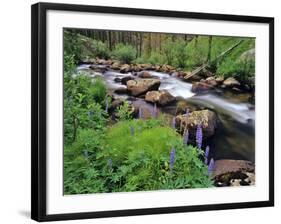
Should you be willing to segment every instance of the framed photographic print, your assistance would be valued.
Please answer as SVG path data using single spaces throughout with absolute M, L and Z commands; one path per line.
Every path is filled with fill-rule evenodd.
M 274 18 L 172 11 L 47 3 L 39 3 L 32 6 L 32 218 L 38 221 L 45 221 L 167 213 L 274 206 L 274 23 Z

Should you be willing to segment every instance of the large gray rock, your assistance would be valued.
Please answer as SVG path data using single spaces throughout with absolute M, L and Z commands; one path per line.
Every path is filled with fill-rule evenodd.
M 189 132 L 191 137 L 193 138 L 197 135 L 196 134 L 197 127 L 200 123 L 202 128 L 203 134 L 203 139 L 205 139 L 214 135 L 217 124 L 217 118 L 216 114 L 212 111 L 206 109 L 206 110 L 195 111 L 190 113 L 188 116 L 184 114 L 185 115 L 178 115 L 176 118 L 176 127 L 180 129 L 181 133 L 182 132 L 187 129 L 188 129 Z
M 161 83 L 160 80 L 156 79 L 139 79 L 137 80 L 131 80 L 127 81 L 127 88 L 131 95 L 135 96 L 139 96 L 145 94 L 149 91 L 155 90 L 159 90 L 158 89 Z
M 157 103 L 159 105 L 164 106 L 171 103 L 175 100 L 175 96 L 174 98 L 167 90 L 162 90 L 158 91 L 150 91 L 146 93 L 145 97 L 145 101 L 153 103 Z

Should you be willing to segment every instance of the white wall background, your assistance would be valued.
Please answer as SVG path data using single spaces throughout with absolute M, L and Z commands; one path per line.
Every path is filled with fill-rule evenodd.
M 1 64 L 0 71 L 0 154 L 0 223 L 36 223 L 29 218 L 30 214 L 30 95 L 30 5 L 36 1 L 9 0 L 1 2 L 0 13 L 0 60 Z M 276 206 L 272 208 L 262 208 L 204 212 L 142 216 L 71 221 L 62 223 L 101 223 L 105 224 L 120 223 L 124 224 L 135 223 L 203 223 L 260 223 L 264 223 L 280 218 L 281 206 L 280 190 L 281 182 L 280 149 L 281 145 L 280 132 L 281 125 L 280 121 L 281 107 L 277 97 L 281 97 L 280 81 L 280 41 L 281 37 L 280 28 L 281 16 L 277 1 L 266 1 L 234 0 L 230 1 L 220 0 L 196 0 L 192 1 L 182 0 L 163 1 L 159 0 L 113 0 L 59 0 L 63 3 L 70 3 L 128 7 L 160 9 L 233 14 L 238 14 L 275 17 L 275 49 L 276 63 L 275 70 L 276 102 L 275 135 L 276 139 L 275 146 L 276 176 Z

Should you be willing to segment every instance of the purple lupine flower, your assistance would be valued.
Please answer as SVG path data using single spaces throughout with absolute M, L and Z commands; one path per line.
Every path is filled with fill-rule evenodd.
M 215 162 L 213 158 L 211 158 L 208 168 L 208 174 L 211 175 L 215 168 Z
M 187 118 L 189 115 L 189 110 L 190 109 L 186 108 L 186 114 L 185 114 Z
M 139 111 L 139 113 L 138 116 L 140 120 L 142 117 L 142 108 L 140 106 Z
M 152 117 L 156 118 L 157 116 L 157 106 L 155 102 L 154 105 L 152 113 Z
M 170 154 L 170 160 L 169 161 L 170 165 L 169 163 L 170 167 L 170 171 L 172 172 L 173 170 L 175 158 L 175 150 L 176 149 L 172 148 Z
M 205 162 L 206 166 L 208 163 L 208 159 L 210 147 L 208 145 L 205 150 Z
M 176 117 L 173 117 L 172 120 L 172 128 L 174 128 L 175 130 L 176 126 Z
M 84 157 L 87 159 L 89 155 L 88 154 L 88 150 L 86 149 L 84 149 L 83 152 Z
M 130 130 L 131 135 L 134 135 L 135 133 L 135 131 L 134 126 L 133 128 L 131 125 Z
M 184 133 L 183 140 L 184 145 L 187 145 L 189 138 L 189 133 L 187 129 Z
M 106 105 L 105 109 L 106 113 L 108 113 L 109 103 L 108 102 L 108 98 L 106 98 Z
M 91 111 L 88 112 L 88 117 L 91 119 L 93 116 L 93 112 Z
M 196 140 L 198 148 L 201 149 L 202 145 L 203 135 L 202 130 L 202 126 L 201 124 L 202 123 L 198 124 L 196 132 Z
M 108 159 L 107 163 L 110 170 L 111 168 L 112 170 L 112 159 L 110 159 L 112 158 Z

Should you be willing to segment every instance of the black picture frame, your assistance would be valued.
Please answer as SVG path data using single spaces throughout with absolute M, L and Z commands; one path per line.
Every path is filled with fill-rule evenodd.
M 274 18 L 266 17 L 261 17 L 219 14 L 201 13 L 177 11 L 169 11 L 145 9 L 110 7 L 67 4 L 45 3 L 37 3 L 32 6 L 32 15 L 31 19 L 32 31 L 31 30 L 32 40 L 31 56 L 32 62 L 32 81 L 31 86 L 32 104 L 31 113 L 32 139 L 31 172 L 32 176 L 31 185 L 31 218 L 37 221 L 48 221 L 78 219 L 123 216 L 169 213 L 187 212 L 213 210 L 248 208 L 274 206 Z M 187 18 L 224 21 L 249 22 L 269 24 L 269 126 L 269 189 L 269 200 L 265 201 L 204 205 L 188 206 L 166 207 L 108 211 L 77 213 L 48 215 L 46 211 L 46 140 L 47 116 L 46 111 L 47 107 L 46 102 L 46 37 L 46 14 L 48 10 L 57 10 L 81 12 L 94 13 L 105 13 L 118 14 L 163 17 Z

